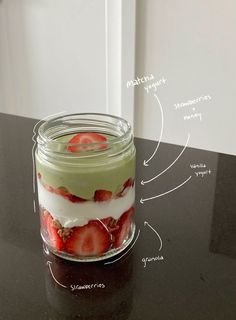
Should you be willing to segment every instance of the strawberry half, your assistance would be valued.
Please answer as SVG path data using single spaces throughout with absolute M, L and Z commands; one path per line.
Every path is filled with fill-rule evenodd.
M 128 235 L 130 231 L 132 219 L 132 215 L 134 214 L 134 209 L 133 207 L 131 208 L 122 214 L 122 216 L 118 219 L 117 224 L 120 227 L 117 229 L 112 233 L 114 238 L 114 245 L 113 243 L 114 248 L 117 248 L 121 246 Z
M 54 225 L 52 216 L 50 214 L 47 216 L 46 227 L 48 233 L 49 241 L 49 242 L 51 246 L 55 249 L 60 251 L 64 249 L 64 244 L 62 238 L 59 236 L 58 231 L 58 230 Z
M 110 247 L 111 242 L 111 238 L 109 233 L 103 225 L 97 221 L 90 221 L 88 224 L 81 227 L 75 227 L 71 236 L 67 240 L 65 244 L 65 250 L 69 253 L 74 254 L 80 256 L 98 256 L 106 252 Z
M 108 146 L 105 144 L 103 144 L 101 143 L 107 141 L 106 137 L 97 133 L 91 132 L 86 132 L 84 133 L 79 133 L 72 137 L 68 142 L 70 144 L 76 144 L 78 145 L 68 146 L 67 149 L 68 151 L 73 152 L 87 151 L 100 149 L 104 149 Z M 97 143 L 99 144 L 91 145 L 93 143 Z M 88 146 L 85 145 L 87 144 Z
M 106 201 L 111 199 L 112 197 L 112 193 L 111 191 L 103 190 L 96 190 L 94 196 L 94 201 L 98 201 L 98 202 L 102 201 Z

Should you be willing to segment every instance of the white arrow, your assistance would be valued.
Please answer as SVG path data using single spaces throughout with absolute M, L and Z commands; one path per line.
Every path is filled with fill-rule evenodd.
M 176 163 L 176 162 L 181 156 L 185 150 L 188 144 L 190 138 L 190 134 L 188 134 L 188 137 L 185 145 L 181 152 L 178 156 L 167 168 L 157 175 L 151 179 L 145 181 L 143 180 L 141 181 L 141 185 L 144 185 L 154 180 L 160 176 L 164 173 Z
M 51 264 L 53 263 L 49 261 L 47 261 L 47 264 L 49 268 L 51 275 L 55 282 L 64 288 L 66 288 L 68 287 L 64 285 L 59 282 L 55 277 L 52 271 Z
M 160 236 L 156 230 L 146 221 L 144 221 L 144 226 L 148 225 L 150 229 L 151 228 L 152 229 L 159 239 L 160 243 L 159 252 L 162 248 L 162 240 Z
M 163 109 L 160 101 L 157 95 L 155 93 L 154 96 L 157 100 L 160 108 L 161 114 L 161 131 L 158 143 L 153 153 L 149 159 L 148 160 L 144 160 L 143 165 L 145 166 L 149 166 L 148 162 L 153 158 L 156 153 L 158 149 L 162 138 L 163 130 L 164 122 Z
M 176 190 L 182 186 L 189 181 L 192 177 L 193 176 L 189 176 L 184 182 L 172 189 L 168 191 L 158 195 L 148 198 L 142 199 L 141 197 L 140 202 L 142 204 L 147 201 L 158 198 L 159 197 L 163 196 L 174 191 L 175 190 Z

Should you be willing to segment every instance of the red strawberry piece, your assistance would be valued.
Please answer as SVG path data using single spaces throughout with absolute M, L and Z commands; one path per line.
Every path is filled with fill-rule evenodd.
M 68 193 L 70 192 L 66 189 L 68 188 L 62 187 L 58 187 L 60 188 L 53 189 L 53 192 L 64 197 L 65 198 L 74 203 L 84 202 L 87 200 L 85 199 L 84 199 L 75 195 Z
M 88 224 L 81 227 L 75 227 L 71 236 L 67 240 L 65 244 L 66 250 L 69 253 L 74 254 L 80 256 L 98 256 L 106 252 L 110 248 L 111 240 L 110 234 L 107 230 L 102 224 L 97 221 L 90 221 Z
M 130 178 L 123 184 L 124 188 L 124 189 L 128 187 L 132 187 L 134 184 L 134 180 L 131 178 Z
M 69 194 L 64 195 L 65 198 L 74 203 L 81 203 L 86 201 L 86 199 L 81 198 L 75 195 Z
M 40 180 L 42 176 L 40 172 L 38 172 L 37 175 Z
M 55 249 L 60 251 L 64 249 L 64 244 L 62 239 L 59 235 L 58 233 L 58 229 L 55 226 L 54 221 L 51 215 L 50 214 L 47 216 L 47 220 L 46 223 L 49 240 L 50 245 Z
M 59 195 L 65 196 L 70 193 L 68 192 L 67 188 L 63 187 L 59 187 L 55 189 L 54 192 Z
M 132 220 L 132 216 L 134 212 L 134 208 L 133 207 L 131 208 L 122 214 L 122 215 L 118 220 L 116 225 L 120 227 L 114 231 L 113 234 L 114 238 L 114 242 L 113 246 L 116 248 L 120 247 L 123 243 L 124 241 L 127 237 L 130 231 L 131 224 Z
M 53 187 L 46 184 L 43 185 L 46 190 L 50 192 L 54 192 L 54 188 Z
M 96 190 L 94 196 L 94 200 L 97 201 L 106 201 L 111 199 L 112 197 L 112 193 L 111 191 L 103 190 Z
M 106 137 L 97 133 L 91 132 L 86 132 L 84 133 L 79 133 L 74 136 L 70 139 L 68 143 L 71 144 L 78 144 L 76 145 L 70 145 L 67 147 L 68 151 L 73 152 L 86 151 L 100 149 L 105 149 L 108 145 L 101 143 L 107 141 Z M 93 144 L 95 145 L 90 145 Z
M 40 218 L 41 226 L 43 229 L 47 229 L 47 223 L 48 215 L 50 215 L 50 214 L 47 210 L 41 209 L 40 212 Z
M 130 178 L 127 180 L 126 180 L 121 191 L 116 194 L 116 197 L 123 197 L 126 193 L 129 190 L 127 189 L 134 186 L 134 179 Z
M 111 222 L 112 224 L 113 218 L 112 217 L 109 217 L 99 220 L 108 227 L 109 225 L 110 227 Z
M 120 228 L 119 225 L 118 225 L 114 223 L 114 224 L 109 226 L 109 231 L 113 234 L 115 232 Z
M 107 217 L 107 218 L 95 220 L 93 221 L 98 221 L 107 228 L 110 233 L 111 233 L 120 227 L 116 224 L 116 220 L 115 219 L 111 217 Z
M 119 198 L 123 196 L 124 194 L 123 195 L 123 190 L 121 191 L 116 194 L 116 198 Z

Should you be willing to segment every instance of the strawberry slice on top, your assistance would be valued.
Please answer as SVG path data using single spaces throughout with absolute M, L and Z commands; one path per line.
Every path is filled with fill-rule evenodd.
M 132 220 L 132 216 L 134 213 L 134 209 L 132 206 L 130 209 L 123 213 L 121 217 L 118 219 L 117 224 L 118 228 L 112 233 L 114 238 L 114 242 L 113 244 L 114 248 L 117 248 L 121 246 L 128 235 L 130 231 Z
M 82 132 L 84 133 L 79 133 L 72 137 L 68 142 L 68 144 L 76 144 L 74 145 L 69 145 L 67 148 L 68 151 L 73 152 L 88 151 L 100 149 L 106 149 L 107 145 L 103 143 L 107 141 L 107 138 L 104 136 L 100 134 L 93 132 Z
M 107 230 L 102 224 L 97 221 L 90 221 L 89 223 L 81 227 L 75 227 L 72 234 L 67 240 L 65 244 L 65 250 L 69 253 L 74 254 L 80 256 L 97 256 L 101 255 L 107 251 L 110 247 L 111 241 L 111 236 Z

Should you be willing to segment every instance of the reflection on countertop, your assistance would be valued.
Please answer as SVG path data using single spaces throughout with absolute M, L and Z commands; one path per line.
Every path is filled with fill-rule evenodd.
M 133 257 L 132 252 L 115 263 L 104 265 L 104 262 L 90 263 L 82 263 L 67 261 L 60 258 L 52 254 L 45 247 L 45 267 L 46 295 L 49 303 L 56 312 L 58 316 L 64 315 L 68 319 L 105 319 L 116 319 L 123 320 L 127 319 L 132 308 L 133 292 Z M 59 319 L 54 315 L 55 319 Z
M 176 163 L 163 174 L 149 183 L 141 186 L 141 181 L 150 179 L 166 169 L 183 150 L 183 146 L 161 143 L 158 152 L 146 168 L 143 164 L 144 159 L 155 151 L 156 141 L 134 138 L 137 151 L 136 202 L 135 221 L 139 237 L 129 254 L 112 264 L 104 265 L 100 263 L 78 263 L 65 261 L 53 255 L 42 254 L 42 242 L 40 238 L 39 219 L 33 208 L 32 175 L 32 130 L 37 120 L 3 114 L 0 114 L 0 280 L 0 320 L 32 319 L 39 320 L 107 319 L 128 320 L 160 320 L 235 320 L 236 310 L 236 223 L 235 217 L 236 199 L 236 157 L 187 147 Z M 141 204 L 140 200 L 165 193 L 173 188 L 172 192 Z M 143 223 L 146 221 L 161 235 L 162 247 L 160 251 L 160 241 L 154 231 Z M 173 189 L 189 177 L 193 176 L 189 181 L 178 189 Z M 160 255 L 164 256 L 163 260 L 152 259 Z M 207 169 L 208 174 L 196 174 Z M 143 259 L 148 261 L 145 265 Z

